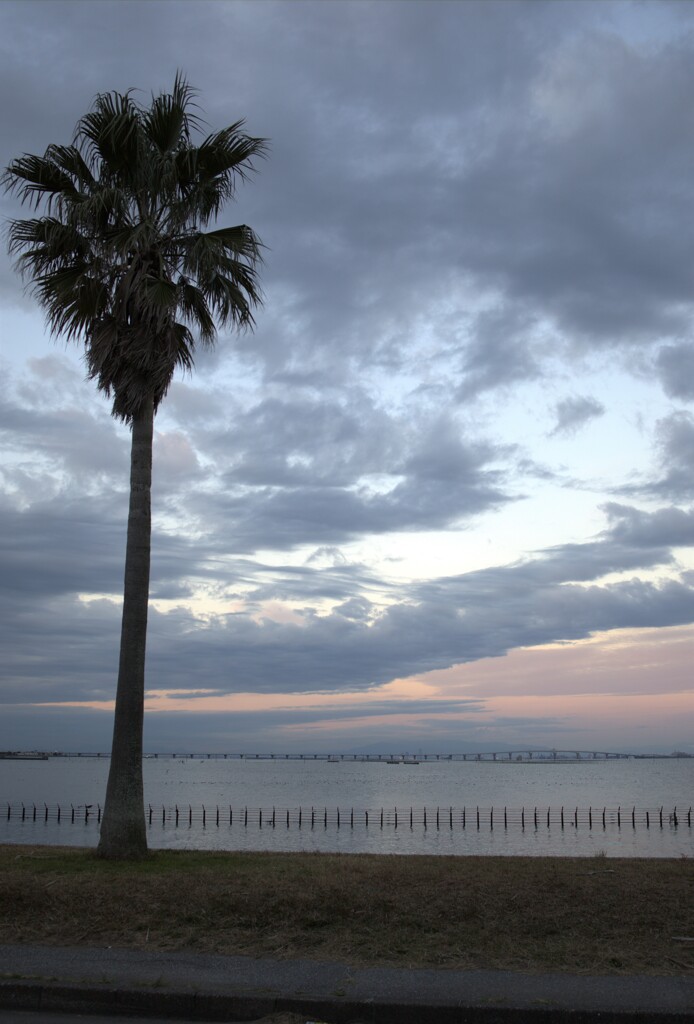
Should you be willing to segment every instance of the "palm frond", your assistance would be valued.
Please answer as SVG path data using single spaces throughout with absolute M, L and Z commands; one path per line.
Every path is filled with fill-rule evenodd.
M 189 328 L 184 324 L 178 322 L 172 325 L 171 334 L 174 344 L 176 354 L 175 358 L 177 367 L 182 369 L 187 372 L 191 372 L 194 365 L 193 354 L 195 347 L 195 340 L 193 335 Z
M 90 156 L 93 166 L 100 166 L 100 177 L 127 167 L 137 168 L 140 146 L 141 118 L 130 93 L 121 94 L 115 93 L 100 94 L 95 101 L 94 108 L 79 121 L 75 133 L 74 143 L 79 148 L 85 147 Z
M 179 308 L 184 319 L 198 330 L 203 344 L 212 344 L 216 338 L 216 326 L 204 291 L 184 278 L 180 278 L 177 288 Z
M 152 332 L 155 336 L 160 331 L 165 331 L 175 315 L 178 299 L 178 295 L 176 287 L 173 283 L 165 278 L 152 275 L 146 275 L 138 282 L 137 291 L 137 305 L 139 317 L 149 325 Z
M 34 288 L 40 302 L 46 311 L 48 322 L 55 333 L 65 335 L 70 341 L 83 336 L 93 322 L 101 316 L 108 303 L 108 294 L 102 283 L 87 272 L 84 267 L 75 266 L 51 273 L 37 279 Z
M 137 252 L 145 251 L 151 246 L 156 246 L 157 232 L 151 222 L 146 221 L 134 224 L 122 223 L 113 228 L 108 235 L 108 239 L 110 246 L 124 257 Z
M 246 121 L 241 120 L 230 126 L 208 136 L 197 149 L 197 162 L 200 175 L 206 178 L 214 178 L 232 172 L 244 181 L 254 169 L 252 158 L 265 156 L 267 149 L 267 140 L 260 138 L 254 138 L 240 131 Z
M 45 159 L 49 160 L 58 168 L 64 171 L 74 183 L 78 189 L 90 189 L 95 187 L 96 182 L 88 165 L 77 147 L 73 145 L 65 146 L 52 144 L 46 148 Z
M 171 96 L 160 96 L 154 102 L 144 121 L 144 128 L 147 136 L 162 154 L 168 153 L 180 144 L 182 135 L 185 131 L 185 110 L 176 104 Z
M 227 252 L 232 253 L 237 257 L 245 259 L 252 263 L 262 263 L 262 254 L 263 244 L 253 230 L 245 224 L 218 229 L 204 233 L 207 237 L 213 239 L 219 239 Z
M 200 127 L 200 120 L 191 110 L 194 105 L 195 91 L 188 83 L 182 72 L 177 71 L 171 93 L 163 93 L 153 98 L 149 111 L 144 112 L 143 125 L 146 135 L 163 155 L 190 146 L 191 131 Z
M 10 221 L 8 232 L 8 248 L 10 255 L 18 255 L 22 253 L 36 250 L 45 254 L 46 258 L 62 259 L 65 254 L 72 252 L 79 246 L 82 240 L 80 234 L 71 226 L 53 217 L 30 218 Z
M 6 190 L 18 196 L 22 204 L 28 203 L 36 209 L 46 199 L 49 213 L 56 202 L 61 198 L 73 197 L 77 195 L 77 189 L 70 175 L 63 170 L 48 156 L 41 157 L 29 154 L 25 155 L 11 162 L 3 176 L 3 184 Z

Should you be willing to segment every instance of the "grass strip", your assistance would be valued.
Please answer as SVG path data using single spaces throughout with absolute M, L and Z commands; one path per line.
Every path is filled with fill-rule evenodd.
M 98 861 L 90 850 L 0 845 L 0 932 L 5 942 L 180 950 L 288 958 L 334 959 L 355 964 L 472 969 L 479 968 L 580 973 L 676 975 L 694 974 L 694 943 L 685 939 L 694 937 L 694 859 L 520 858 L 157 851 L 138 864 Z

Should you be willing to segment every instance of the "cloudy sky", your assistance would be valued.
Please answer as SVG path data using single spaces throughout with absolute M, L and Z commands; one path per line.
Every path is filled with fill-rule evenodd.
M 171 86 L 177 67 L 187 74 L 214 129 L 245 117 L 249 133 L 270 139 L 270 153 L 221 222 L 251 224 L 268 247 L 262 277 L 265 299 L 254 334 L 227 336 L 173 387 L 155 425 L 155 516 L 146 745 L 151 750 L 489 750 L 520 746 L 694 753 L 694 232 L 694 6 L 667 2 L 369 2 L 365 0 L 6 2 L 0 6 L 0 163 L 66 141 L 98 92 L 136 88 L 142 101 Z M 52 339 L 3 251 L 0 267 L 0 516 L 0 748 L 108 749 L 115 684 L 127 501 L 129 437 L 85 378 L 79 349 Z M 3 220 L 20 212 L 13 199 L 2 198 Z

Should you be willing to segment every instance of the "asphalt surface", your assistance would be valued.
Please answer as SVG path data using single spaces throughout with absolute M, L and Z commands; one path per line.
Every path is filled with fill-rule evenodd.
M 357 968 L 341 963 L 300 960 L 277 960 L 154 951 L 148 952 L 106 948 L 67 948 L 0 945 L 0 1007 L 5 1011 L 31 1011 L 49 1022 L 51 1013 L 126 1015 L 182 1021 L 253 1021 L 273 1012 L 288 1011 L 302 1015 L 308 1020 L 334 1023 L 371 1022 L 378 1024 L 594 1024 L 681 1024 L 694 1021 L 694 977 L 593 977 L 558 974 L 521 974 L 512 972 L 382 968 Z
M 89 1021 L 93 1024 L 171 1024 L 171 1018 L 133 1017 L 128 1017 L 108 1015 L 106 1016 L 81 1013 L 53 1013 L 49 1011 L 13 1010 L 3 1010 L 0 1006 L 0 1024 L 84 1024 Z M 176 1024 L 199 1024 L 194 1021 L 180 1021 Z M 228 1022 L 228 1024 L 236 1024 L 236 1022 Z

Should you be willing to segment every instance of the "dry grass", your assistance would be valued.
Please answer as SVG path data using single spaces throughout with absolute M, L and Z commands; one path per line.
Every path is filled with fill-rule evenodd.
M 390 856 L 302 854 L 155 852 L 141 864 L 116 864 L 97 860 L 90 851 L 39 847 L 0 846 L 0 927 L 4 942 L 160 948 L 262 956 L 334 959 L 360 964 L 607 973 L 694 974 L 694 942 L 676 942 L 674 937 L 694 937 L 694 859 L 668 860 Z

